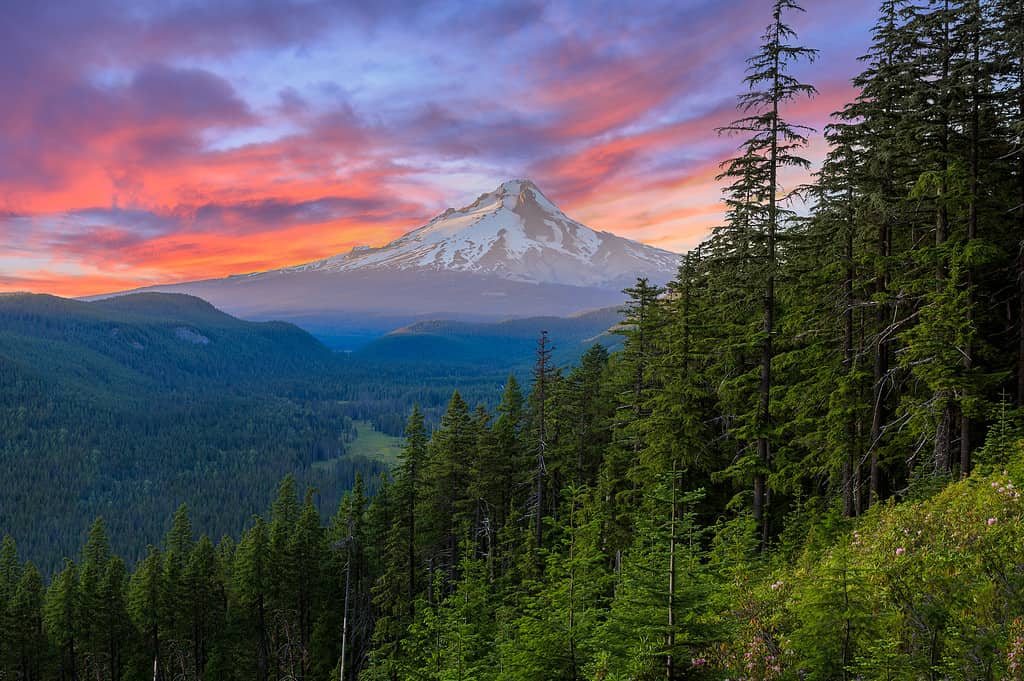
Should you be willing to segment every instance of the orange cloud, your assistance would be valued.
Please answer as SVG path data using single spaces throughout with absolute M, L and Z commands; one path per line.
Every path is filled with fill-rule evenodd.
M 442 175 L 501 181 L 504 175 L 530 175 L 567 213 L 585 223 L 675 250 L 694 246 L 722 217 L 717 164 L 734 150 L 736 140 L 716 137 L 715 129 L 736 117 L 731 92 L 712 82 L 726 63 L 742 69 L 742 55 L 763 24 L 758 0 L 739 0 L 725 5 L 671 3 L 655 12 L 611 4 L 593 16 L 537 2 L 523 16 L 523 26 L 509 26 L 507 8 L 477 10 L 470 25 L 497 26 L 508 52 L 479 60 L 494 35 L 448 32 L 442 46 L 372 10 L 349 16 L 333 2 L 197 8 L 164 15 L 154 3 L 152 16 L 142 22 L 96 0 L 100 7 L 72 12 L 74 21 L 58 22 L 46 11 L 22 8 L 25 30 L 0 44 L 0 82 L 17 95 L 0 114 L 0 244 L 0 288 L 82 295 L 287 266 L 336 254 L 359 244 L 379 245 L 424 222 L 443 205 L 473 198 L 445 192 Z M 278 60 L 265 58 L 266 73 L 243 63 L 261 49 L 291 50 L 313 37 L 324 40 L 350 20 L 370 22 L 388 36 L 400 35 L 412 58 L 409 64 L 382 52 L 344 73 L 354 82 L 317 82 L 321 74 L 271 73 Z M 818 126 L 853 95 L 839 76 L 813 101 L 795 103 L 787 112 L 796 120 Z M 411 2 L 402 17 L 430 22 Z M 274 90 L 253 94 L 253 82 L 262 79 Z M 472 76 L 451 84 L 446 68 Z M 818 158 L 825 152 L 817 140 L 809 153 Z M 700 39 L 677 39 L 683 31 Z M 183 66 L 199 61 L 210 69 Z

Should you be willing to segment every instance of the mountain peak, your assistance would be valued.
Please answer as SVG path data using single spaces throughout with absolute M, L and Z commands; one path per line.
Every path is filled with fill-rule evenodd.
M 449 208 L 424 225 L 379 248 L 361 248 L 327 259 L 287 269 L 291 271 L 422 270 L 470 272 L 523 282 L 616 287 L 631 283 L 638 275 L 665 282 L 674 275 L 678 262 L 678 255 L 605 232 L 598 232 L 568 217 L 528 178 L 503 181 L 495 190 L 481 195 L 472 203 L 461 208 Z
M 527 178 L 514 178 L 502 182 L 495 191 L 497 192 L 502 191 L 512 193 L 518 193 L 523 187 L 536 188 L 535 182 Z
M 589 227 L 567 216 L 534 182 L 523 178 L 507 180 L 462 208 L 448 208 L 428 222 L 381 247 L 359 247 L 327 259 L 288 268 L 234 277 L 157 287 L 163 291 L 192 293 L 236 315 L 265 319 L 284 319 L 331 334 L 362 336 L 432 318 L 474 322 L 544 315 L 562 316 L 583 310 L 621 305 L 624 289 L 641 277 L 662 285 L 676 275 L 679 255 Z
M 504 181 L 499 185 L 493 193 L 500 193 L 516 195 L 523 191 L 529 190 L 540 193 L 540 191 L 536 184 L 531 180 L 526 178 L 519 178 Z

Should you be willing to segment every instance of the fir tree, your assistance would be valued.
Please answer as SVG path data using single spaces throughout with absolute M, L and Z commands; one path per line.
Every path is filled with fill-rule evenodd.
M 797 34 L 784 20 L 784 13 L 804 10 L 793 0 L 774 0 L 772 7 L 772 21 L 764 33 L 761 50 L 748 60 L 748 74 L 744 81 L 750 90 L 739 97 L 739 108 L 747 115 L 722 130 L 730 133 L 750 135 L 741 147 L 741 155 L 724 163 L 722 178 L 731 179 L 730 192 L 734 203 L 742 202 L 745 210 L 731 219 L 747 220 L 750 212 L 764 250 L 759 253 L 759 282 L 763 282 L 763 317 L 758 398 L 753 430 L 756 435 L 758 460 L 754 470 L 753 514 L 761 527 L 762 547 L 767 543 L 769 533 L 767 477 L 771 469 L 771 402 L 773 343 L 776 311 L 775 284 L 777 273 L 777 241 L 782 224 L 790 213 L 780 208 L 780 198 L 784 201 L 789 195 L 780 195 L 779 171 L 788 167 L 807 168 L 810 162 L 797 154 L 807 142 L 805 133 L 809 128 L 788 122 L 782 115 L 783 105 L 799 97 L 815 95 L 814 87 L 797 81 L 790 73 L 793 64 L 801 60 L 813 60 L 817 54 L 815 50 L 792 44 Z
M 62 681 L 78 681 L 80 674 L 79 654 L 81 611 L 81 599 L 79 590 L 77 565 L 70 561 L 66 561 L 64 568 L 56 575 L 47 591 L 44 609 L 44 620 L 47 632 L 59 651 L 60 669 Z
M 533 450 L 535 460 L 532 473 L 533 487 L 533 495 L 530 501 L 534 545 L 538 548 L 543 547 L 543 519 L 548 509 L 546 502 L 546 494 L 548 485 L 546 456 L 549 443 L 549 427 L 548 400 L 557 372 L 552 362 L 552 347 L 546 330 L 542 330 L 538 339 L 532 375 L 532 388 L 529 401 L 528 438 L 529 447 Z
M 159 549 L 151 546 L 145 558 L 133 574 L 129 583 L 128 598 L 128 609 L 144 643 L 146 653 L 145 660 L 150 663 L 153 676 L 157 681 L 167 678 L 164 652 L 165 634 L 162 627 L 166 620 L 165 612 L 167 587 L 163 567 L 163 558 Z
M 41 575 L 32 563 L 28 563 L 24 567 L 12 598 L 9 602 L 9 622 L 5 631 L 10 633 L 5 638 L 12 653 L 10 667 L 13 677 L 14 671 L 25 681 L 41 681 L 49 651 L 49 642 L 43 626 L 44 589 Z M 50 640 L 61 640 L 58 637 Z M 60 622 L 54 622 L 58 627 Z
M 234 585 L 239 601 L 247 610 L 247 621 L 249 629 L 255 636 L 255 655 L 248 658 L 255 662 L 255 678 L 259 681 L 267 681 L 269 674 L 270 653 L 269 628 L 267 613 L 268 595 L 273 574 L 270 556 L 270 543 L 268 529 L 261 517 L 257 516 L 253 525 L 243 536 L 235 552 L 233 572 Z
M 12 631 L 15 625 L 14 607 L 13 603 L 22 572 L 22 566 L 19 559 L 15 542 L 9 535 L 5 535 L 0 546 L 0 631 Z M 0 670 L 13 670 L 16 665 L 17 650 L 12 646 L 6 647 L 0 635 Z

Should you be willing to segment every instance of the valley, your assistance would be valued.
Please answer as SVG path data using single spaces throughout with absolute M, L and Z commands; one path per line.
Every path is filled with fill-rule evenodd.
M 0 74 L 8 85 L 0 160 L 0 681 L 1024 681 L 1024 0 L 967 0 L 770 2 L 488 3 L 180 2 L 20 3 L 0 27 Z
M 494 409 L 510 371 L 526 382 L 539 332 L 548 327 L 568 364 L 618 318 L 613 309 L 566 319 L 531 318 L 494 324 L 443 322 L 420 323 L 380 337 L 353 354 L 333 351 L 302 330 L 284 322 L 242 322 L 197 298 L 181 294 L 140 293 L 87 302 L 37 295 L 0 296 L 0 372 L 5 388 L 0 395 L 0 461 L 8 482 L 0 493 L 0 526 L 21 538 L 21 553 L 49 573 L 82 541 L 92 519 L 103 515 L 115 541 L 112 547 L 131 561 L 140 558 L 146 545 L 159 539 L 173 510 L 184 503 L 191 509 L 197 529 L 212 536 L 237 535 L 264 506 L 281 478 L 292 473 L 300 486 L 316 489 L 316 506 L 326 520 L 359 474 L 370 491 L 396 462 L 409 409 L 418 404 L 432 426 L 438 424 L 453 390 L 459 389 L 472 403 Z M 53 487 L 61 490 L 60 503 L 46 502 Z M 45 517 L 31 511 L 46 505 Z

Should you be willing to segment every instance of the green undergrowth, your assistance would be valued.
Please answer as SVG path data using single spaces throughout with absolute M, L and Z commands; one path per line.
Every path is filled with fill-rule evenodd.
M 1020 679 L 1024 628 L 1024 444 L 1016 444 L 1012 462 L 1004 467 L 988 466 L 923 500 L 898 504 L 888 502 L 871 509 L 848 531 L 842 531 L 826 546 L 810 532 L 806 547 L 791 562 L 780 554 L 778 568 L 735 577 L 724 589 L 733 605 L 727 616 L 736 628 L 730 641 L 691 661 L 692 665 L 722 672 L 732 679 Z

